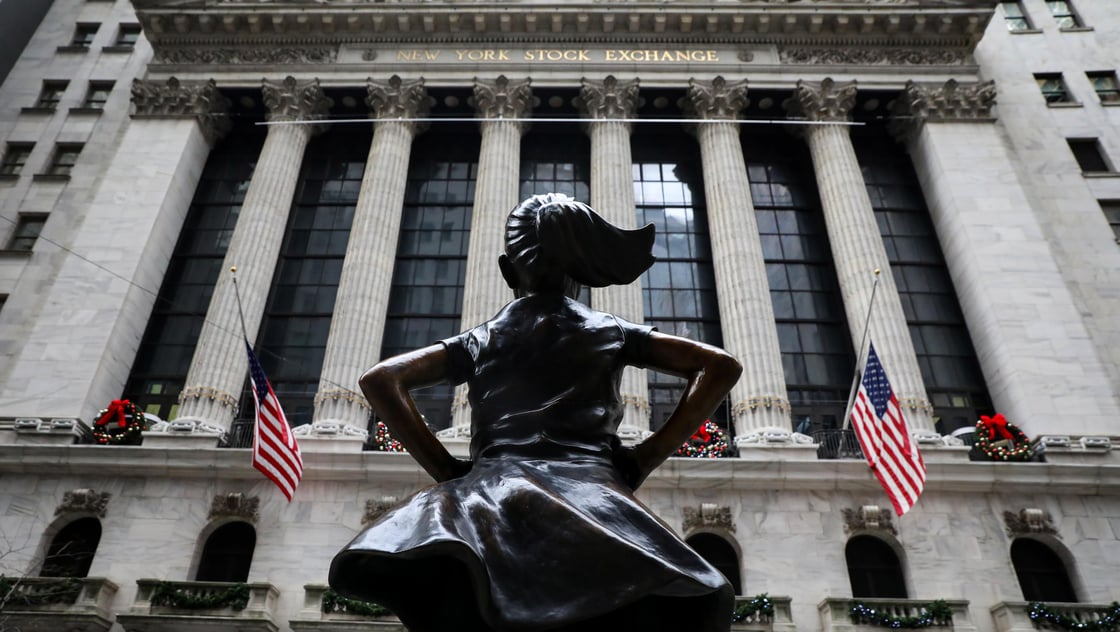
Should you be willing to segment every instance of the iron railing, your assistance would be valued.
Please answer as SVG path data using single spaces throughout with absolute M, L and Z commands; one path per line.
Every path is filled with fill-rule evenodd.
M 812 434 L 814 440 L 818 445 L 818 459 L 863 459 L 864 457 L 861 447 L 854 431 L 850 429 L 815 430 Z

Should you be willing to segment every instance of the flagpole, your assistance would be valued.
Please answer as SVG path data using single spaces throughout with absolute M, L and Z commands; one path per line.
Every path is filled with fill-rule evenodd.
M 236 274 L 237 270 L 236 266 L 231 266 L 230 271 L 235 293 L 235 298 L 238 309 L 239 317 L 244 339 L 248 345 L 247 329 L 242 306 Z
M 864 361 L 864 351 L 868 338 L 870 321 L 875 297 L 878 285 L 880 281 L 881 270 L 877 267 L 874 271 L 875 277 L 870 298 L 864 326 L 859 348 L 857 351 L 857 359 L 852 383 L 843 419 L 843 424 L 842 429 L 847 430 L 854 401 L 857 392 L 860 379 L 861 367 Z

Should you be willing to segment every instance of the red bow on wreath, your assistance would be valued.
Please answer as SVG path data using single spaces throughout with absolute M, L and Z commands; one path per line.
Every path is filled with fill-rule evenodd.
M 1014 437 L 1007 428 L 1008 422 L 1002 414 L 998 413 L 991 417 L 982 415 L 981 420 L 989 432 L 989 440 L 995 440 L 997 434 L 1003 439 L 1014 441 Z
M 695 433 L 691 437 L 692 440 L 700 440 L 705 443 L 711 442 L 711 434 L 708 430 L 707 427 L 711 420 L 706 420 Z
M 125 413 L 125 407 L 129 404 L 129 400 L 113 400 L 108 407 L 105 412 L 95 423 L 96 426 L 102 426 L 107 424 L 115 417 L 119 427 L 126 427 L 127 423 Z

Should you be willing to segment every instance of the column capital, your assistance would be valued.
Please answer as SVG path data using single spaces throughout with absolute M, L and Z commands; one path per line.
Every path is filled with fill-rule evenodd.
M 519 81 L 511 81 L 501 74 L 495 81 L 489 82 L 475 78 L 473 91 L 474 97 L 474 105 L 479 116 L 486 119 L 503 118 L 527 118 L 531 116 L 533 101 L 530 79 Z M 527 126 L 520 125 L 522 131 Z
M 814 122 L 840 122 L 850 120 L 850 114 L 855 102 L 857 88 L 855 80 L 845 84 L 838 84 L 830 78 L 825 78 L 818 87 L 812 87 L 802 80 L 797 82 L 793 95 L 786 107 L 791 115 L 799 116 Z
M 991 111 L 996 102 L 996 90 L 994 81 L 966 84 L 960 84 L 953 78 L 942 84 L 919 84 L 909 80 L 892 107 L 891 131 L 897 136 L 904 138 L 917 131 L 926 122 L 990 122 L 994 120 Z
M 698 81 L 690 78 L 687 96 L 689 109 L 701 118 L 708 120 L 735 120 L 747 104 L 747 80 L 729 83 L 721 76 L 717 76 L 710 82 Z
M 596 120 L 633 118 L 636 113 L 638 98 L 639 80 L 635 79 L 623 82 L 616 79 L 613 75 L 609 75 L 601 82 L 592 81 L 585 78 L 581 80 L 581 86 L 579 96 L 580 107 L 587 118 Z
M 134 79 L 131 90 L 134 118 L 192 118 L 196 120 L 207 139 L 211 144 L 223 136 L 232 126 L 227 115 L 231 102 L 220 93 L 213 79 L 206 81 L 181 81 L 173 76 L 165 82 L 150 80 Z
M 318 79 L 307 81 L 298 81 L 291 75 L 280 81 L 262 80 L 263 100 L 268 109 L 267 120 L 271 122 L 286 121 L 320 120 L 325 118 L 332 101 L 324 95 Z
M 393 75 L 385 82 L 380 82 L 369 79 L 367 83 L 367 96 L 366 103 L 375 117 L 380 120 L 399 119 L 413 119 L 427 115 L 431 104 L 423 78 L 405 81 L 397 75 Z M 409 122 L 410 129 L 416 130 L 419 126 L 414 122 Z

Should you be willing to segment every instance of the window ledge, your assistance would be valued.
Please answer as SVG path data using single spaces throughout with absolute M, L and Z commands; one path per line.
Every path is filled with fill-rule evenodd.
M 26 114 L 52 114 L 57 111 L 57 108 L 52 107 L 31 106 L 27 107 L 22 107 L 20 111 Z
M 1078 27 L 1070 27 L 1060 28 L 1059 31 L 1065 33 L 1090 32 L 1095 31 L 1094 27 L 1088 26 L 1080 26 Z
M 38 182 L 69 182 L 71 175 L 57 174 L 41 173 L 33 175 L 33 181 Z
M 135 46 L 119 45 L 110 45 L 102 47 L 102 52 L 113 53 L 130 53 L 134 51 Z
M 103 108 L 85 107 L 71 107 L 68 113 L 75 114 L 93 115 L 100 116 L 103 112 Z
M 1120 178 L 1120 172 L 1082 172 L 1082 176 L 1086 178 L 1102 179 L 1113 178 Z
M 90 50 L 89 46 L 69 45 L 61 46 L 57 47 L 57 52 L 64 53 L 84 53 Z
M 1120 107 L 1120 100 L 1115 101 L 1103 101 L 1099 104 L 1103 107 Z
M 1085 106 L 1079 102 L 1055 102 L 1053 103 L 1047 103 L 1047 106 L 1051 108 L 1055 108 L 1059 109 L 1064 108 L 1082 108 Z
M 22 250 L 8 249 L 0 249 L 0 258 L 5 259 L 28 258 L 32 255 L 33 250 Z
M 0 174 L 0 182 L 13 182 L 19 180 L 19 174 Z
M 1028 29 L 1018 30 L 1010 30 L 1009 32 L 1014 35 L 1025 34 L 1040 34 L 1043 32 L 1041 29 L 1033 28 Z

